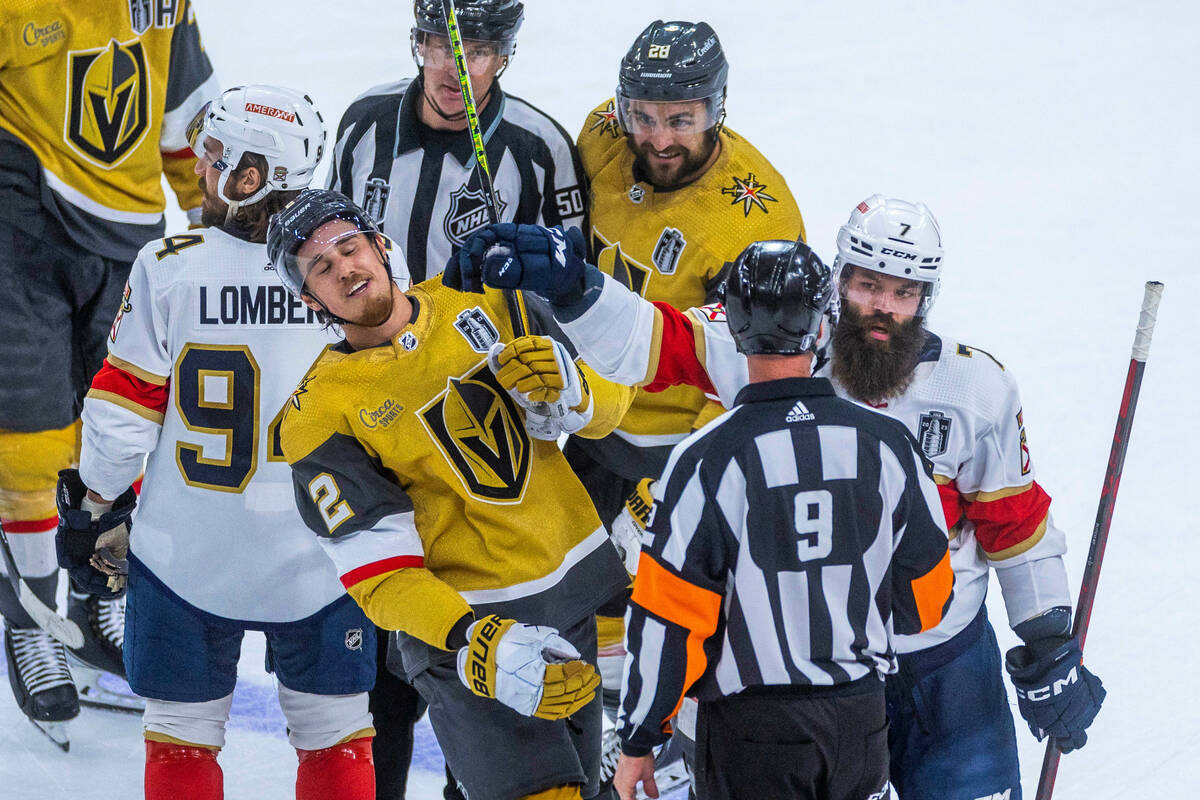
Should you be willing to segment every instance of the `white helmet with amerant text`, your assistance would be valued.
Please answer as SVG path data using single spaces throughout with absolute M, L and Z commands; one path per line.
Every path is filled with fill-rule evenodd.
M 942 239 L 938 223 L 926 205 L 874 194 L 857 205 L 838 233 L 835 266 L 840 280 L 842 268 L 847 264 L 892 276 L 919 281 L 926 284 L 917 316 L 926 316 L 938 293 L 943 255 Z
M 216 191 L 233 208 L 256 203 L 272 191 L 288 191 L 304 189 L 309 185 L 323 154 L 326 140 L 326 129 L 321 115 L 307 95 L 293 89 L 264 85 L 253 85 L 229 89 L 203 107 L 187 127 L 187 141 L 198 159 L 210 158 L 212 165 L 222 173 Z M 265 158 L 267 166 L 263 184 L 256 193 L 242 200 L 234 200 L 226 194 L 226 183 L 246 153 L 255 153 Z M 214 161 L 204 146 L 209 137 L 221 144 L 221 157 Z

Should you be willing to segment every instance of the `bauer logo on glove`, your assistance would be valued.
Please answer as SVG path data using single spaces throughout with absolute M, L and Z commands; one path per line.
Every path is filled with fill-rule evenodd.
M 600 683 L 600 678 L 593 666 L 580 660 L 580 652 L 550 627 L 526 625 L 493 615 L 471 624 L 467 632 L 468 644 L 458 651 L 457 664 L 460 681 L 476 695 L 497 700 L 523 715 L 553 720 L 569 717 L 591 702 Z

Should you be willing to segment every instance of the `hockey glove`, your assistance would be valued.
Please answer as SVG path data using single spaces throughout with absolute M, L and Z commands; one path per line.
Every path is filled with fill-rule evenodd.
M 78 591 L 113 599 L 124 593 L 127 576 L 127 557 L 129 541 L 129 521 L 136 504 L 136 494 L 132 488 L 128 489 L 108 508 L 87 498 L 87 490 L 76 469 L 60 470 L 56 494 L 59 523 L 55 539 L 59 565 L 67 570 L 73 584 Z
M 1018 709 L 1039 742 L 1049 735 L 1061 752 L 1068 753 L 1083 746 L 1087 740 L 1085 729 L 1092 723 L 1106 695 L 1101 681 L 1082 665 L 1082 654 L 1077 639 L 1060 636 L 1040 639 L 1011 649 L 1006 656 L 1006 668 L 1010 675 L 1018 698 Z
M 482 292 L 484 285 L 498 289 L 530 291 L 547 298 L 555 305 L 569 305 L 583 298 L 586 246 L 583 234 L 576 228 L 563 229 L 512 223 L 497 223 L 484 228 L 472 235 L 449 261 L 442 277 L 444 285 L 460 291 Z
M 536 439 L 555 441 L 560 435 L 575 433 L 584 428 L 591 420 L 594 409 L 593 399 L 586 380 L 562 344 L 545 336 L 525 336 L 508 343 L 495 343 L 489 353 L 489 365 L 499 382 L 526 412 L 525 428 Z
M 473 623 L 467 630 L 468 644 L 457 652 L 457 666 L 460 679 L 468 689 L 478 696 L 495 699 L 524 715 L 553 721 L 569 717 L 591 702 L 601 680 L 593 666 L 579 659 L 581 653 L 551 627 L 526 625 L 493 615 Z
M 652 488 L 655 481 L 651 478 L 643 478 L 627 498 L 623 508 L 611 526 L 610 538 L 624 561 L 626 571 L 632 576 L 636 575 L 644 532 L 651 522 L 653 505 Z

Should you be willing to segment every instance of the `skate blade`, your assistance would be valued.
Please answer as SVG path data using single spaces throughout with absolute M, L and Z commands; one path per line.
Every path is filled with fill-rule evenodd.
M 145 699 L 133 693 L 125 682 L 117 676 L 107 673 L 84 664 L 72 655 L 68 653 L 68 659 L 76 684 L 80 704 L 93 708 L 139 714 L 145 711 Z
M 68 731 L 68 724 L 65 722 L 51 722 L 39 721 L 30 719 L 30 722 L 44 735 L 60 749 L 64 752 L 69 752 L 70 746 Z

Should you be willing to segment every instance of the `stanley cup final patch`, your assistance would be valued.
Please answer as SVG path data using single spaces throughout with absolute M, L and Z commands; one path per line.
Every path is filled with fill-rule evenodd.
M 479 306 L 470 309 L 460 312 L 454 321 L 454 326 L 467 341 L 475 352 L 482 353 L 488 353 L 492 345 L 499 340 L 499 331 Z
M 363 208 L 371 218 L 382 227 L 390 192 L 390 185 L 384 179 L 376 177 L 367 180 L 364 189 Z
M 948 445 L 951 419 L 941 412 L 937 411 L 931 411 L 920 416 L 917 438 L 926 457 L 931 459 L 946 452 Z

